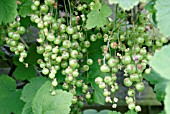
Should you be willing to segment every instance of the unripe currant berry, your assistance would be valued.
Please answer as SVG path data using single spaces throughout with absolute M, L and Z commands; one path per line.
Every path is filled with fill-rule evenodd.
M 52 86 L 56 87 L 58 84 L 57 79 L 56 81 L 56 77 L 52 82 Z
M 70 56 L 73 58 L 77 58 L 78 54 L 78 51 L 77 50 L 73 50 L 70 52 Z
M 63 47 L 68 48 L 72 47 L 71 46 L 71 42 L 68 40 L 64 40 L 63 43 Z
M 82 89 L 87 91 L 88 90 L 88 86 L 84 84 L 83 83 Z
M 49 78 L 54 79 L 55 78 L 55 74 L 54 73 L 50 73 L 49 76 Z
M 21 43 L 19 43 L 17 47 L 18 51 L 22 52 L 23 50 L 24 52 L 25 46 Z
M 72 71 L 74 72 L 72 73 L 73 77 L 78 77 L 79 75 L 78 69 L 74 70 L 76 71 Z
M 131 63 L 131 57 L 129 55 L 125 55 L 122 60 L 122 62 L 125 66 L 126 65 Z
M 136 90 L 140 92 L 144 90 L 145 86 L 143 82 L 140 82 L 135 85 Z
M 97 38 L 95 34 L 93 34 L 90 36 L 90 40 L 93 42 L 97 40 Z
M 77 82 L 76 80 L 76 85 L 77 87 L 81 87 L 83 84 L 82 85 L 82 80 L 78 80 Z
M 72 100 L 72 104 L 76 104 L 78 101 L 77 97 L 75 95 Z
M 136 66 L 133 64 L 128 64 L 126 67 L 127 72 L 130 74 L 132 74 L 136 72 Z
M 55 40 L 55 35 L 53 33 L 49 33 L 46 38 L 47 38 L 47 40 L 51 42 Z
M 100 84 L 101 81 L 102 83 L 103 79 L 101 77 L 97 77 L 95 80 L 96 85 L 97 84 Z
M 128 92 L 128 96 L 133 97 L 134 97 L 136 92 L 135 91 L 134 89 L 129 89 Z
M 47 68 L 43 68 L 42 71 L 43 74 L 46 75 L 50 72 L 49 71 Z
M 146 70 L 145 68 L 145 72 L 146 74 L 150 74 L 151 70 L 151 68 L 147 68 Z
M 130 110 L 134 110 L 135 108 L 135 103 L 130 103 L 129 102 L 128 107 Z
M 103 95 L 105 96 L 109 96 L 110 94 L 110 92 L 106 89 L 104 89 Z
M 133 82 L 138 82 L 138 80 L 140 80 L 139 76 L 136 72 L 135 74 L 131 74 L 130 76 L 130 80 Z
M 85 97 L 87 98 L 85 99 L 90 99 L 91 98 L 91 94 L 88 92 Z
M 22 57 L 20 57 L 19 60 L 19 62 L 24 62 L 24 58 Z
M 69 34 L 73 34 L 75 31 L 73 27 L 72 26 L 68 26 L 66 29 L 66 32 Z
M 133 98 L 131 97 L 126 97 L 125 100 L 126 98 L 126 103 L 129 104 L 134 102 Z
M 102 89 L 106 88 L 106 84 L 104 82 L 100 82 L 99 84 L 99 88 Z
M 107 73 L 105 72 L 110 72 L 110 68 L 105 64 L 100 67 L 101 72 Z
M 110 83 L 112 80 L 113 79 L 109 76 L 105 76 L 104 81 L 106 83 Z
M 87 59 L 87 65 L 92 65 L 93 64 L 93 60 L 91 59 Z
M 84 65 L 83 67 L 84 71 L 88 71 L 89 70 L 89 66 L 88 65 Z
M 132 82 L 129 78 L 125 78 L 124 80 L 124 84 L 127 88 L 128 87 L 132 86 L 133 83 Z
M 65 71 L 66 74 L 72 74 L 73 70 L 69 65 L 68 67 Z
M 135 110 L 136 112 L 140 112 L 141 110 L 141 108 L 138 104 L 136 107 L 135 105 Z

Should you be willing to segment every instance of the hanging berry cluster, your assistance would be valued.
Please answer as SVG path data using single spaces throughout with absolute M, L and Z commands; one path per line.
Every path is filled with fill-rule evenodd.
M 96 86 L 104 92 L 102 94 L 105 98 L 105 102 L 112 103 L 113 108 L 117 107 L 118 98 L 114 96 L 115 93 L 119 88 L 117 80 L 117 72 L 122 69 L 125 73 L 122 77 L 124 85 L 128 88 L 127 95 L 125 99 L 129 109 L 137 112 L 141 111 L 141 107 L 136 104 L 135 95 L 143 91 L 145 87 L 143 77 L 143 73 L 150 73 L 151 69 L 148 65 L 148 61 L 152 58 L 154 51 L 157 51 L 163 44 L 168 42 L 167 38 L 163 37 L 159 38 L 154 35 L 154 29 L 149 19 L 147 14 L 140 12 L 134 21 L 130 23 L 129 19 L 132 15 L 128 12 L 123 11 L 116 5 L 116 10 L 115 19 L 108 18 L 104 26 L 102 27 L 95 27 L 92 29 L 87 29 L 86 25 L 89 12 L 97 6 L 96 4 L 101 5 L 101 4 L 98 0 L 90 3 L 77 0 L 75 1 L 65 0 L 60 3 L 53 0 L 46 0 L 42 3 L 38 0 L 33 0 L 31 7 L 34 13 L 30 15 L 30 20 L 37 25 L 39 32 L 37 40 L 38 43 L 36 51 L 43 56 L 43 59 L 39 59 L 37 62 L 43 75 L 49 77 L 52 83 L 53 89 L 59 88 L 71 92 L 74 96 L 72 100 L 72 109 L 71 114 L 79 113 L 86 100 L 89 104 L 94 103 L 94 92 L 95 90 L 87 79 L 91 77 L 89 74 L 91 66 L 96 62 L 99 67 L 99 71 L 105 75 L 95 77 L 94 81 Z M 27 47 L 19 36 L 25 33 L 25 28 L 20 25 L 20 19 L 18 16 L 15 21 L 10 23 L 7 28 L 7 33 L 1 29 L 1 35 L 6 44 L 10 46 L 10 50 L 19 56 L 19 61 L 25 63 L 24 60 L 27 56 L 25 48 Z M 102 42 L 101 48 L 97 50 L 100 51 L 103 58 L 94 61 L 88 52 L 89 52 L 91 46 L 95 47 L 95 42 L 98 41 Z M 77 89 L 81 89 L 82 94 L 77 93 Z M 51 91 L 51 95 L 56 95 L 55 91 Z M 60 80 L 60 76 L 64 77 L 63 81 Z M 99 19 L 98 21 L 103 21 Z

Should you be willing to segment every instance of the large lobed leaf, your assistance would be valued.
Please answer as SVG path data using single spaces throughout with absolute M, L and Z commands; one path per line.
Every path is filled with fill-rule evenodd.
M 139 114 L 133 110 L 129 110 L 124 114 Z
M 70 111 L 71 101 L 73 96 L 72 94 L 65 91 L 60 90 L 56 90 L 56 95 L 52 96 L 50 92 L 50 90 L 52 87 L 51 83 L 52 82 L 48 81 L 37 91 L 37 93 L 34 98 L 32 104 L 32 108 L 34 113 L 37 114 L 57 114 L 55 113 L 60 114 L 68 114 Z
M 0 78 L 0 114 L 11 114 L 12 112 L 16 114 L 21 114 L 23 106 L 24 106 L 24 104 L 20 99 L 21 94 L 21 90 L 16 90 L 16 84 L 15 80 L 14 80 L 10 77 L 5 75 L 1 75 Z
M 149 63 L 152 68 L 159 74 L 160 74 L 160 76 L 166 79 L 170 80 L 170 66 L 169 68 L 170 62 L 170 45 L 166 45 L 168 46 L 163 46 L 161 50 L 160 51 L 155 53 L 155 54 L 152 58 Z
M 88 50 L 89 54 L 88 55 L 89 58 L 93 59 L 93 63 L 90 67 L 89 75 L 88 80 L 88 82 L 90 82 L 92 86 L 92 87 L 94 90 L 94 100 L 96 103 L 104 105 L 105 101 L 105 97 L 103 95 L 103 90 L 99 88 L 97 84 L 95 82 L 95 78 L 99 77 L 103 77 L 103 79 L 105 75 L 106 77 L 106 73 L 101 72 L 100 69 L 100 65 L 98 63 L 98 59 L 102 59 L 103 58 L 102 54 L 101 47 L 104 43 L 103 40 L 97 40 L 96 42 L 92 43 Z
M 146 2 L 149 0 L 109 0 L 109 4 L 119 4 L 120 7 L 124 10 L 129 10 L 133 8 L 135 6 L 139 4 L 139 2 Z
M 22 100 L 27 103 L 25 104 L 23 109 L 22 114 L 33 114 L 32 107 L 32 102 L 37 92 L 41 87 L 48 79 L 44 77 L 37 77 L 33 78 L 29 80 L 31 82 L 29 83 L 25 86 L 24 87 L 22 92 L 21 99 Z
M 156 18 L 158 22 L 158 28 L 159 28 L 161 33 L 162 33 L 166 36 L 170 36 L 170 30 L 169 28 L 170 24 L 169 19 L 170 21 L 170 12 L 169 14 L 170 10 L 170 6 L 169 8 L 170 4 L 170 0 L 157 0 L 156 3 L 155 7 L 157 11 L 156 16 L 158 18 Z
M 23 80 L 30 79 L 36 76 L 36 71 L 33 65 L 28 65 L 28 67 L 25 66 L 25 65 L 21 65 L 17 67 L 14 72 L 14 77 L 19 80 Z
M 25 86 L 24 87 L 22 93 L 21 99 L 25 102 L 31 102 L 35 96 L 37 92 L 40 88 L 47 80 L 47 78 L 40 76 L 42 77 L 38 77 L 30 79 L 30 83 L 29 83 Z
M 83 110 L 83 114 L 108 114 L 109 110 L 102 110 L 99 112 L 96 110 L 92 109 L 88 109 L 84 111 Z M 117 114 L 116 112 L 115 114 Z
M 153 85 L 154 85 L 154 91 L 156 92 L 156 96 L 159 101 L 163 101 L 164 99 L 165 93 L 165 89 L 168 81 L 160 76 L 157 72 L 156 74 L 156 71 L 152 70 L 150 74 L 144 74 L 144 78 L 148 81 Z
M 17 14 L 17 5 L 16 0 L 0 0 L 0 26 L 2 23 L 6 24 L 14 20 Z
M 114 111 L 108 111 L 108 114 L 122 114 L 120 112 Z
M 27 66 L 24 64 L 20 62 L 19 62 L 18 58 L 19 60 L 18 56 L 14 56 L 13 59 L 14 64 L 17 66 L 17 67 L 14 72 L 14 77 L 19 80 L 27 80 L 32 78 L 36 76 L 36 72 L 35 65 L 37 64 L 37 60 L 43 57 L 41 56 L 43 55 L 38 54 L 36 51 L 36 46 L 37 46 L 36 44 L 32 44 L 29 49 L 28 52 L 28 54 L 26 58 L 25 59 L 25 63 L 28 63 L 28 66 Z
M 133 8 L 134 6 L 139 5 L 137 4 L 141 1 L 137 0 L 109 0 L 110 5 L 111 4 L 115 3 L 113 4 L 119 4 L 120 7 L 124 10 L 129 10 Z
M 104 26 L 106 22 L 108 17 L 112 14 L 112 11 L 110 7 L 106 4 L 104 4 L 101 8 L 100 10 L 93 10 L 86 16 L 88 17 L 86 25 L 87 29 L 91 29 L 97 26 L 98 27 L 103 27 Z
M 170 107 L 169 109 L 170 103 L 170 81 L 167 85 L 166 90 L 166 94 L 164 102 L 165 106 L 165 110 L 166 114 L 170 114 Z
M 19 7 L 19 13 L 22 17 L 31 16 L 29 15 L 33 13 L 33 10 L 31 8 L 32 0 L 20 0 L 21 4 Z
M 51 82 L 46 78 L 44 77 L 37 77 L 31 79 L 29 84 L 26 85 L 23 90 L 22 93 L 21 99 L 26 103 L 23 109 L 22 114 L 55 114 L 57 111 L 57 114 L 67 114 L 70 112 L 70 108 L 72 97 L 73 97 L 71 93 L 60 90 L 56 90 L 56 95 L 52 96 L 50 91 L 52 88 Z

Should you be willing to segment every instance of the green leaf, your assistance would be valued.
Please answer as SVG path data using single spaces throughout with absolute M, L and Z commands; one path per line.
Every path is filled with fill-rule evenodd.
M 99 70 L 100 68 L 99 64 L 98 63 L 98 59 L 102 59 L 103 58 L 102 53 L 101 46 L 105 43 L 101 40 L 97 40 L 96 42 L 92 43 L 90 47 L 88 49 L 89 54 L 88 55 L 89 58 L 93 59 L 93 63 L 90 67 L 89 75 L 88 80 L 88 82 L 90 82 L 92 86 L 95 91 L 94 92 L 94 100 L 96 103 L 104 105 L 105 101 L 105 97 L 103 95 L 103 90 L 99 88 L 97 84 L 95 82 L 95 78 L 99 77 L 103 77 L 103 79 L 106 74 L 107 73 L 104 73 Z
M 43 56 L 37 53 L 36 50 L 37 45 L 35 43 L 33 44 L 29 47 L 28 54 L 27 58 L 25 60 L 26 62 L 31 64 L 36 65 L 37 64 L 37 60 L 40 59 L 44 58 L 43 57 Z
M 97 26 L 98 27 L 103 27 L 104 26 L 106 22 L 108 17 L 112 14 L 112 11 L 108 5 L 104 4 L 101 8 L 100 10 L 94 10 L 90 12 L 87 16 L 88 17 L 86 25 L 87 29 L 89 29 L 93 28 Z
M 167 85 L 165 92 L 166 90 L 166 94 L 164 102 L 165 106 L 165 110 L 166 114 L 170 114 L 170 107 L 169 109 L 170 103 L 170 81 Z
M 91 10 L 99 10 L 101 7 L 101 3 L 99 2 L 97 3 L 95 3 L 92 7 L 91 5 Z
M 20 99 L 24 101 L 25 103 L 26 101 L 26 103 L 23 109 L 22 114 L 33 114 L 32 107 L 32 102 L 37 92 L 41 87 L 48 79 L 47 78 L 40 76 L 42 77 L 37 77 L 30 79 L 30 83 L 29 83 L 25 86 L 24 86 L 21 97 Z
M 170 45 L 166 45 L 168 46 L 163 46 L 161 50 L 160 51 L 155 53 L 155 54 L 152 58 L 149 63 L 152 68 L 159 74 L 160 74 L 160 76 L 166 79 L 170 80 L 170 66 L 169 68 L 170 60 L 170 50 L 169 52 L 170 48 Z
M 135 6 L 139 4 L 140 0 L 109 0 L 109 4 L 119 4 L 120 7 L 124 10 L 129 10 L 133 8 Z
M 22 93 L 21 99 L 26 102 L 28 102 L 32 101 L 35 96 L 37 92 L 40 88 L 48 79 L 44 77 L 40 76 L 42 77 L 37 77 L 30 79 L 30 83 L 29 83 L 25 86 L 24 87 Z
M 21 25 L 25 27 L 26 28 L 27 28 L 31 25 L 29 24 L 33 24 L 32 23 L 29 16 L 25 16 L 27 17 L 21 17 L 20 21 Z
M 124 114 L 139 114 L 133 110 L 129 110 Z
M 56 95 L 52 96 L 50 92 L 50 90 L 52 87 L 51 82 L 49 81 L 47 81 L 38 91 L 36 95 L 33 100 L 32 105 L 33 112 L 36 114 L 56 114 L 57 111 L 57 114 L 68 114 L 70 111 L 71 102 L 72 98 L 73 97 L 71 93 L 64 91 L 60 90 L 56 90 Z
M 145 10 L 148 10 L 150 14 L 151 13 L 156 12 L 156 10 L 154 6 L 156 1 L 157 0 L 153 0 L 146 4 L 145 8 L 144 6 Z
M 159 113 L 160 114 L 166 114 L 164 110 Z
M 14 77 L 19 80 L 25 80 L 30 79 L 36 76 L 36 71 L 34 67 L 34 66 L 29 64 L 27 68 L 23 63 L 22 65 L 18 66 L 15 70 L 13 74 L 14 74 Z
M 27 102 L 24 106 L 23 111 L 22 109 L 22 114 L 34 114 L 32 110 L 31 104 L 32 105 L 31 103 L 33 102 Z
M 20 99 L 21 94 L 21 90 L 16 90 L 16 84 L 15 80 L 14 80 L 10 77 L 5 75 L 1 75 L 0 78 L 0 94 L 1 92 L 0 97 L 0 114 L 11 114 L 12 112 L 16 114 L 21 114 L 23 106 L 24 106 L 24 104 Z
M 108 114 L 122 114 L 120 112 L 114 111 L 108 111 Z
M 98 110 L 90 109 L 86 109 L 88 110 L 85 110 L 84 109 L 83 114 L 108 114 L 108 111 L 110 110 L 103 110 L 99 112 L 96 111 Z
M 160 76 L 160 75 L 153 70 L 152 70 L 150 74 L 144 74 L 144 78 L 148 81 L 153 85 L 154 85 L 154 91 L 156 92 L 156 96 L 159 101 L 163 101 L 164 100 L 165 92 L 165 88 L 168 81 Z
M 164 81 L 157 83 L 154 87 L 154 91 L 156 92 L 156 96 L 159 101 L 163 101 L 165 96 L 165 89 L 167 85 L 167 82 L 169 81 Z
M 30 16 L 31 13 L 32 15 L 33 11 L 31 8 L 32 0 L 20 0 L 21 4 L 19 7 L 19 15 L 21 15 L 23 17 Z
M 62 74 L 62 70 L 61 68 L 58 72 L 57 70 L 56 78 L 57 76 L 57 82 L 60 83 L 65 81 L 65 78 L 66 76 Z
M 170 4 L 170 0 L 157 0 L 156 3 L 155 7 L 157 11 L 156 17 L 157 17 L 158 24 L 158 28 L 159 28 L 161 33 L 162 33 L 166 36 L 170 36 L 170 28 L 169 30 L 170 22 L 169 24 L 170 16 L 170 12 L 169 14 L 170 10 L 170 6 L 169 8 Z
M 2 23 L 6 24 L 14 20 L 17 14 L 17 5 L 16 0 L 0 0 L 0 26 Z
M 160 76 L 156 71 L 152 70 L 151 70 L 150 74 L 144 74 L 144 78 L 148 81 L 150 82 L 150 84 L 154 85 L 160 82 L 162 82 L 166 80 Z

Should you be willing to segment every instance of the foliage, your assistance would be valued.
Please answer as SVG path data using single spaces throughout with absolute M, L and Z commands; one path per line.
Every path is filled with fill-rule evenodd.
M 166 36 L 170 36 L 170 32 L 168 28 L 169 28 L 170 23 L 167 23 L 170 18 L 170 16 L 169 12 L 170 8 L 166 6 L 169 6 L 170 5 L 170 1 L 168 0 L 157 0 L 155 6 L 155 7 L 157 11 L 156 15 L 158 23 L 158 28 L 159 28 L 161 33 L 162 33 Z
M 2 23 L 6 24 L 14 20 L 17 14 L 17 7 L 16 0 L 1 0 L 0 3 L 0 15 L 1 13 L 0 18 L 0 26 Z
M 0 78 L 0 105 L 1 106 L 0 109 L 0 113 L 3 114 L 9 114 L 13 112 L 16 114 L 21 114 L 23 106 L 24 106 L 24 103 L 20 100 L 21 92 L 23 90 L 17 89 L 16 88 L 16 84 L 15 80 L 10 77 L 5 75 L 1 75 Z
M 113 4 L 119 4 L 120 7 L 124 10 L 128 10 L 128 11 L 134 7 L 135 6 L 139 4 L 139 2 L 145 2 L 148 0 L 127 0 L 129 1 L 125 0 L 109 0 L 110 5 L 111 4 L 115 3 Z
M 138 113 L 133 110 L 130 110 L 125 113 L 126 114 L 136 114 Z
M 19 4 L 19 15 L 21 15 L 23 17 L 30 16 L 31 13 L 32 15 L 33 11 L 31 10 L 32 0 L 20 0 L 21 4 L 20 6 Z
M 160 77 L 162 77 L 166 79 L 170 80 L 169 73 L 170 69 L 169 64 L 166 63 L 170 63 L 170 59 L 169 58 L 170 54 L 169 49 L 170 49 L 170 45 L 168 45 L 163 47 L 162 48 L 159 52 L 156 52 L 154 56 L 151 60 L 150 63 L 149 63 L 156 72 L 162 76 Z
M 112 11 L 109 6 L 105 4 L 106 5 L 103 5 L 100 9 L 100 10 L 97 8 L 91 11 L 87 16 L 88 17 L 86 27 L 88 28 L 86 29 L 90 29 L 93 28 L 97 26 L 98 27 L 103 27 L 105 24 L 107 20 L 107 16 L 108 18 L 112 13 Z
M 169 78 L 170 80 L 169 75 L 169 68 L 168 64 L 170 63 L 169 54 L 170 45 L 168 45 L 163 47 L 162 48 L 159 52 L 155 53 L 154 57 L 151 59 L 150 64 L 154 70 L 156 70 L 159 75 L 158 77 L 161 79 L 164 78 L 166 79 L 162 79 L 166 81 L 159 80 L 160 83 L 157 83 L 160 85 L 157 85 L 156 83 L 155 88 L 154 90 L 158 92 L 157 95 L 158 93 L 158 98 L 161 98 L 163 93 L 163 97 L 164 95 L 164 90 L 166 94 L 165 97 L 164 101 L 165 107 L 165 112 L 168 114 L 169 114 L 169 102 L 170 104 L 169 99 L 170 96 L 169 91 L 169 84 L 170 86 Z
M 89 49 L 88 56 L 90 56 L 94 63 L 90 67 L 91 70 L 89 72 L 88 80 L 92 85 L 92 86 L 94 89 L 94 101 L 97 103 L 104 105 L 105 101 L 105 98 L 102 93 L 103 93 L 103 89 L 102 91 L 95 82 L 95 78 L 99 77 L 99 76 L 104 78 L 104 77 L 106 74 L 102 72 L 99 70 L 98 70 L 100 67 L 98 63 L 98 59 L 102 58 L 102 51 L 100 49 L 103 44 L 102 40 L 98 40 L 98 41 L 93 44 L 93 42 L 91 45 Z
M 150 74 L 144 74 L 144 78 L 148 81 L 153 85 L 154 85 L 154 90 L 156 93 L 157 98 L 159 101 L 163 101 L 164 100 L 165 92 L 166 85 L 168 81 L 160 76 L 160 75 L 153 70 L 152 70 Z
M 50 94 L 49 89 L 51 88 L 51 84 L 50 81 L 47 81 L 37 92 L 33 100 L 32 105 L 33 112 L 36 114 L 40 114 L 44 113 L 53 114 L 57 112 L 59 114 L 68 114 L 70 112 L 70 108 L 69 107 L 71 106 L 72 94 L 61 90 L 55 90 L 56 94 L 53 96 Z
M 166 114 L 170 114 L 169 110 L 170 111 L 169 107 L 170 105 L 170 81 L 167 85 L 166 89 L 165 90 L 166 94 L 164 102 L 165 106 L 165 110 Z
M 92 104 L 96 103 L 102 105 L 106 103 L 111 103 L 113 108 L 117 107 L 118 98 L 114 96 L 119 87 L 119 82 L 117 80 L 117 72 L 123 69 L 125 77 L 121 80 L 124 85 L 129 88 L 125 99 L 129 109 L 125 114 L 136 114 L 141 111 L 141 107 L 134 100 L 136 91 L 142 92 L 145 87 L 143 78 L 148 81 L 154 86 L 154 90 L 159 101 L 164 101 L 165 107 L 165 112 L 160 112 L 169 114 L 170 98 L 169 66 L 170 62 L 170 45 L 162 46 L 168 43 L 169 39 L 164 36 L 170 36 L 169 28 L 169 10 L 170 2 L 166 0 L 108 0 L 109 4 L 115 4 L 114 7 L 110 6 L 103 1 L 97 0 L 80 0 L 79 2 L 67 0 L 62 1 L 44 0 L 44 2 L 37 0 L 0 0 L 0 50 L 0 56 L 12 66 L 9 76 L 5 75 L 0 75 L 0 105 L 0 113 L 5 114 L 48 114 L 75 114 L 80 113 L 85 102 Z M 30 44 L 25 40 L 24 35 L 28 35 L 27 33 L 30 26 L 38 27 L 38 34 L 34 39 L 36 42 Z M 121 114 L 121 112 L 107 110 L 103 110 L 99 112 L 92 109 L 84 110 L 83 114 Z M 162 35 L 155 37 L 155 31 L 158 26 Z M 141 11 L 143 8 L 149 12 L 147 14 Z M 116 18 L 113 20 L 109 17 L 113 14 Z M 133 14 L 137 10 L 137 14 Z M 132 18 L 135 18 L 135 22 Z

